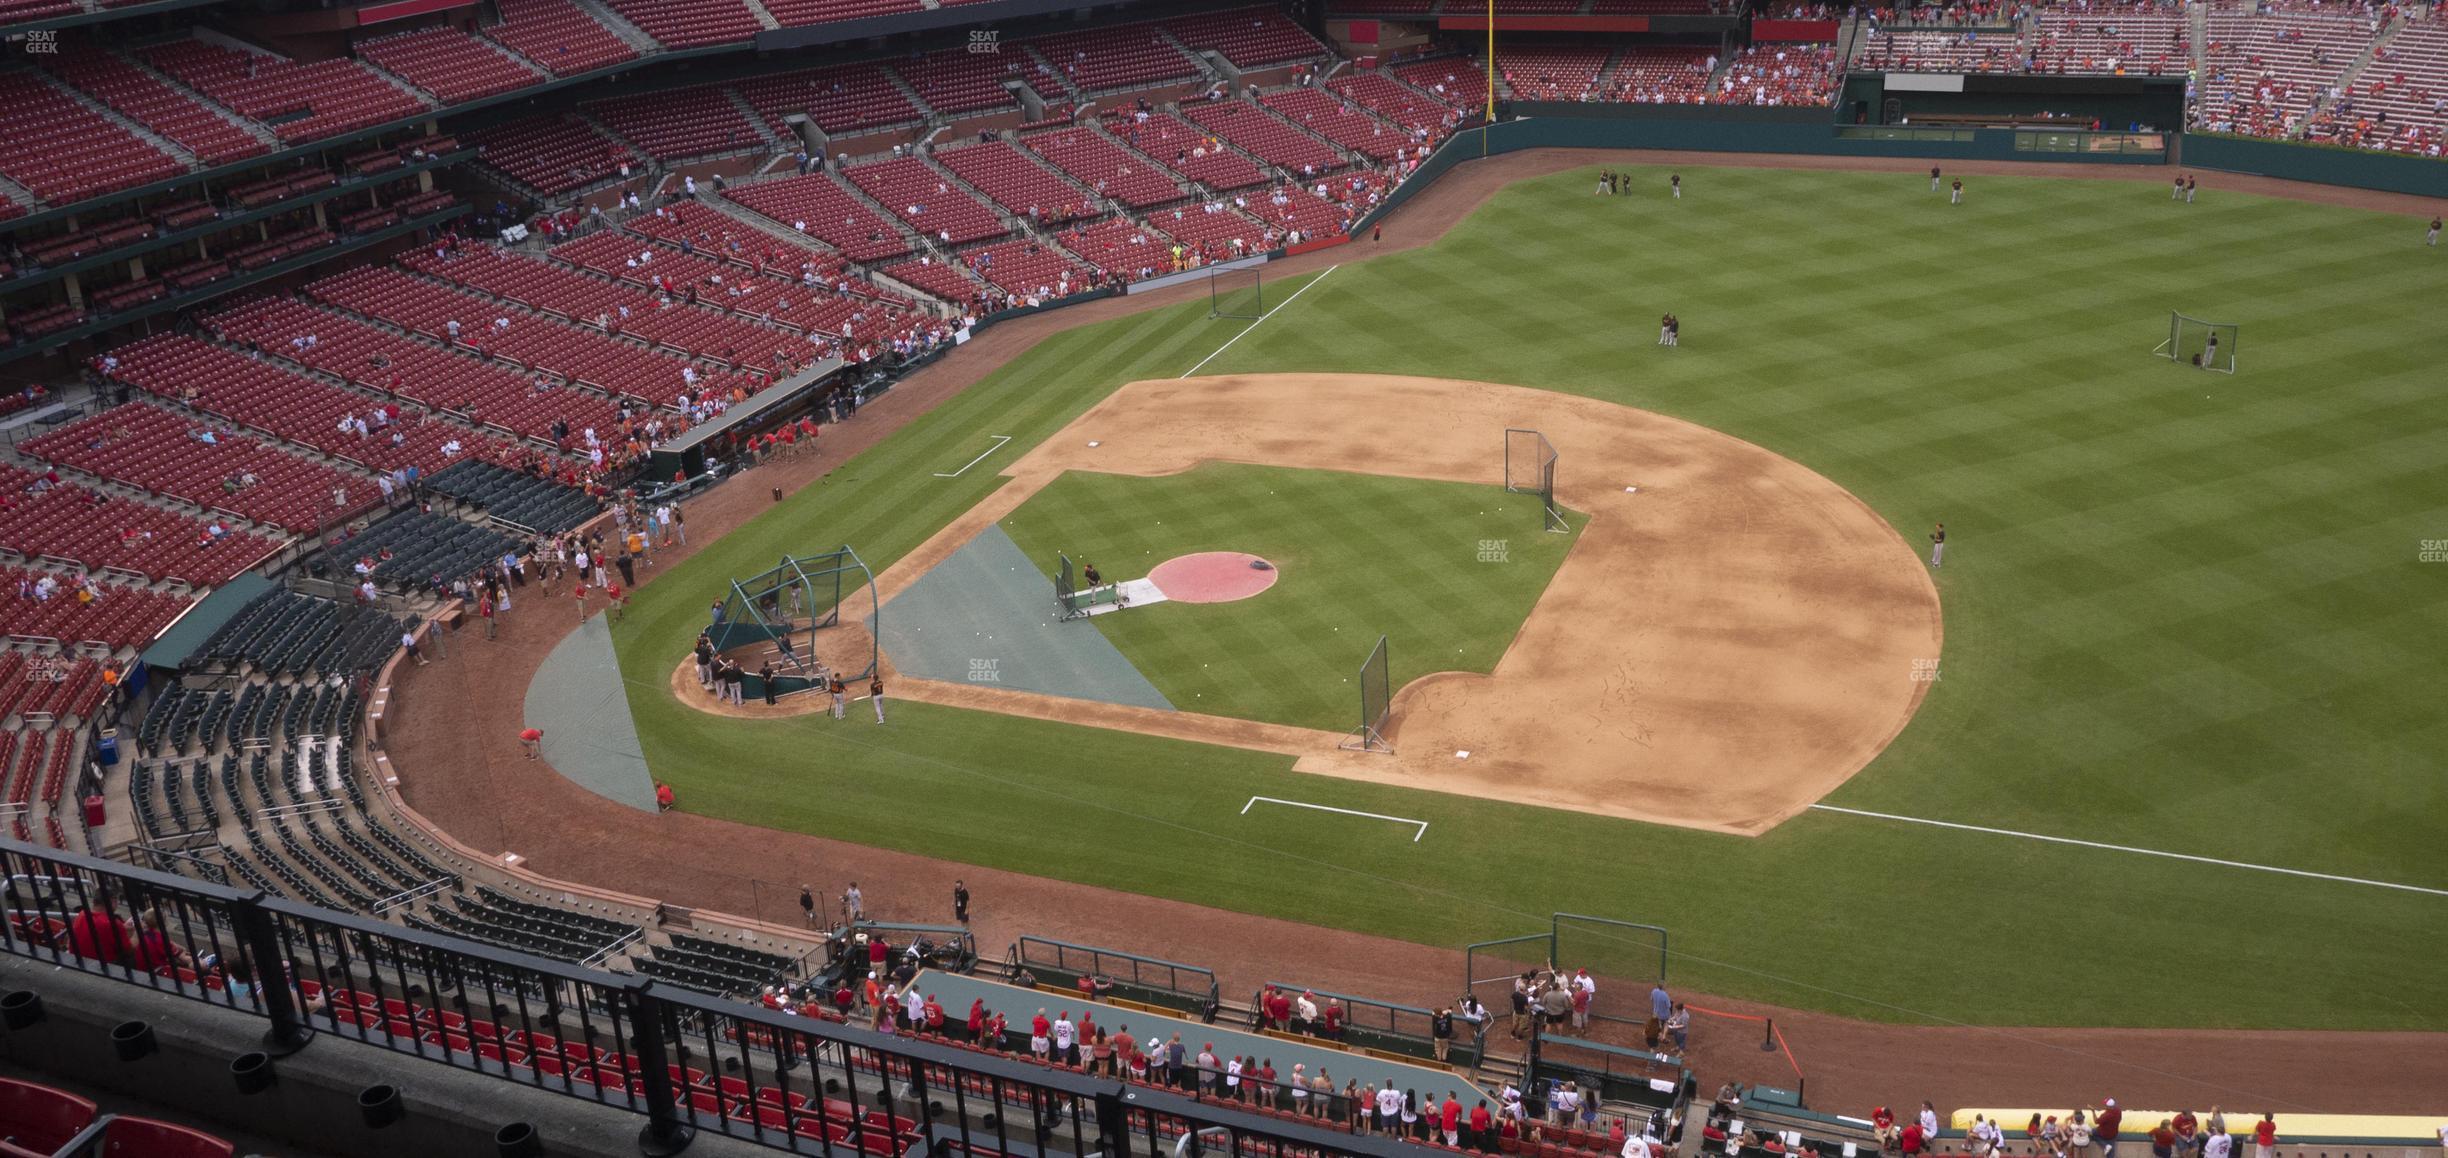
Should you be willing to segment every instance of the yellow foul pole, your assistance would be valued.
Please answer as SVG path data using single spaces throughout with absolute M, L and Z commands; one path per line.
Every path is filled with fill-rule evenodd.
M 1497 93 L 1497 75 L 1495 51 L 1496 18 L 1495 13 L 1495 0 L 1487 0 L 1486 59 L 1486 126 L 1482 131 L 1483 156 L 1487 155 L 1489 147 L 1489 134 L 1496 119 Z

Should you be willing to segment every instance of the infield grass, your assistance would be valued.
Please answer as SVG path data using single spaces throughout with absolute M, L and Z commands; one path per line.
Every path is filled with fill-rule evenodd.
M 1095 561 L 1108 581 L 1140 577 L 1166 559 L 1202 551 L 1242 551 L 1275 563 L 1279 581 L 1257 597 L 1225 603 L 1148 605 L 1089 619 L 1178 709 L 1335 731 L 1353 730 L 1361 717 L 1355 675 L 1381 633 L 1404 642 L 1388 654 L 1392 688 L 1436 671 L 1491 671 L 1561 562 L 1584 520 L 1571 518 L 1575 536 L 1543 533 L 1536 497 L 1507 494 L 1501 487 L 1237 464 L 1208 464 L 1180 474 L 1145 478 L 1075 471 L 1063 474 L 1005 518 L 1004 529 L 1048 575 L 1058 552 L 1082 564 Z
M 1915 543 L 1935 520 L 1951 528 L 1941 679 L 1895 744 L 1831 799 L 1845 806 L 2448 889 L 2447 563 L 2423 563 L 2426 541 L 2448 540 L 2447 251 L 2423 248 L 2419 220 L 2224 193 L 2207 174 L 2198 204 L 2171 204 L 2159 183 L 1974 177 L 1957 207 L 1912 174 L 1684 168 L 1685 196 L 1592 197 L 1594 168 L 1512 186 L 1436 245 L 1345 266 L 1203 371 L 1362 371 L 1494 380 L 1604 397 L 1706 424 L 1797 459 L 1859 495 Z M 643 590 L 617 634 L 647 757 L 692 808 L 756 823 L 1440 945 L 1536 931 L 1557 908 L 1670 926 L 1675 985 L 1868 1017 L 1986 1023 L 2448 1029 L 2448 897 L 1813 812 L 1748 840 L 1300 775 L 1278 758 L 964 711 L 904 704 L 889 728 L 718 720 L 672 702 L 662 689 L 717 584 L 787 552 L 848 542 L 881 568 L 1000 484 L 987 468 L 933 480 L 1003 433 L 1019 454 L 1128 379 L 1180 375 L 1247 323 L 1207 320 L 1205 301 L 1062 333 Z M 2237 376 L 2203 374 L 2150 357 L 2171 310 L 2242 325 Z M 1353 817 L 1237 815 L 1253 793 L 1429 820 L 1426 842 L 1358 835 Z M 774 792 L 765 770 L 774 751 L 804 753 L 806 791 Z M 1681 349 L 1654 347 L 1656 317 L 1683 318 Z M 1113 831 L 1047 856 L 1047 832 Z

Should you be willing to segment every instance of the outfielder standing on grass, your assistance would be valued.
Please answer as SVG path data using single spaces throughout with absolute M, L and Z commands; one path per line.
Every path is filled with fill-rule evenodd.
M 1933 166 L 1930 171 L 1930 177 L 1931 181 L 1930 188 L 1933 193 L 1941 190 L 1941 167 Z
M 1934 570 L 1941 567 L 1946 539 L 1946 534 L 1943 523 L 1937 523 L 1929 536 L 1932 545 L 1930 564 Z
M 2426 245 L 2437 247 L 2442 228 L 2442 219 L 2436 215 L 2429 224 L 2426 239 Z M 2443 1149 L 2448 1149 L 2448 1142 L 2444 1142 Z
M 1955 179 L 1952 184 L 1951 204 L 1961 204 L 1963 200 L 1963 182 L 1959 179 Z
M 1679 174 L 1672 174 L 1670 177 L 1670 187 L 1673 199 L 1679 199 L 1681 195 L 1680 179 Z

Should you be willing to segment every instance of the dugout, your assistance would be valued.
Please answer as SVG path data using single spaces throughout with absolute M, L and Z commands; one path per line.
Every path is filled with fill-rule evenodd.
M 837 386 L 848 383 L 847 364 L 839 358 L 827 358 L 737 404 L 711 420 L 656 446 L 649 456 L 648 478 L 667 481 L 679 473 L 693 478 L 705 473 L 709 453 L 720 459 L 734 440 L 764 433 L 814 410 L 818 401 Z
M 1433 1010 L 1375 1000 L 1292 983 L 1270 981 L 1267 986 L 1289 995 L 1308 994 L 1322 1006 L 1329 1000 L 1340 1004 L 1345 1014 L 1339 1043 L 1349 1049 L 1397 1060 L 1434 1059 Z M 1449 1054 L 1450 1065 L 1475 1069 L 1484 1058 L 1484 1026 L 1477 1027 L 1457 1016 Z M 1252 1008 L 1263 1009 L 1264 986 L 1253 995 Z
M 1081 977 L 1101 977 L 1111 984 L 1098 995 L 1102 1000 L 1121 1000 L 1210 1020 L 1220 1003 L 1220 988 L 1212 969 L 1103 948 L 1086 946 L 1025 934 L 1014 943 L 1006 967 L 1008 971 L 1028 970 L 1041 986 L 1076 991 Z

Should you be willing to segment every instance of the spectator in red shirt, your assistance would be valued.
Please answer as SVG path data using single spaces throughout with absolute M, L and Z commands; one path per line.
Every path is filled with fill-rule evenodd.
M 1488 1150 L 1494 1149 L 1494 1139 L 1490 1132 L 1492 1118 L 1486 1099 L 1480 1099 L 1470 1113 L 1468 1118 L 1471 1137 L 1467 1145 L 1473 1148 Z
M 2172 1124 L 2177 1152 L 2181 1154 L 2189 1153 L 2198 1148 L 2200 1143 L 2198 1119 L 2190 1110 L 2179 1111 Z
M 1455 1146 L 1459 1144 L 1458 1132 L 1462 1116 L 1462 1108 L 1454 1092 L 1449 1090 L 1447 1097 L 1442 1104 L 1439 1114 L 1439 1126 L 1444 1144 L 1448 1146 Z
M 133 935 L 126 922 L 112 913 L 114 899 L 108 891 L 98 891 L 86 908 L 71 919 L 68 929 L 71 945 L 78 956 L 112 965 L 133 957 L 136 948 Z
M 2274 1158 L 2274 1152 L 2277 1136 L 2273 1115 L 2265 1113 L 2261 1121 L 2254 1126 L 2255 1158 Z
M 1921 1127 L 1917 1120 L 1906 1124 L 1902 1129 L 1900 1136 L 1900 1152 L 1907 1158 L 1916 1158 L 1924 1152 L 1924 1139 Z
M 986 1023 L 986 1014 L 982 998 L 974 999 L 966 1020 L 966 1028 L 969 1040 L 973 1043 L 980 1042 Z
M 1330 1000 L 1322 1014 L 1322 1035 L 1330 1039 L 1339 1039 L 1341 1035 L 1343 1012 L 1338 1002 Z

